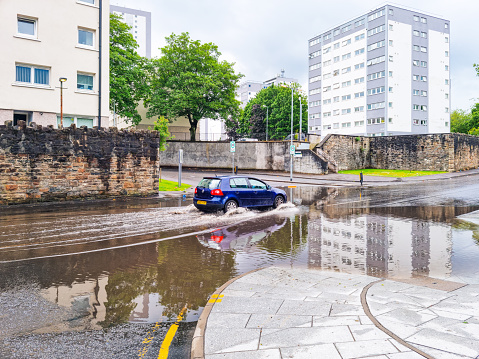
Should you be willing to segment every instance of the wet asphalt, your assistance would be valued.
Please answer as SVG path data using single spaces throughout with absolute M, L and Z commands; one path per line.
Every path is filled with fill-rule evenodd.
M 477 260 L 477 225 L 458 223 L 457 216 L 479 210 L 479 176 L 475 173 L 428 180 L 400 181 L 393 179 L 367 181 L 364 188 L 352 177 L 323 179 L 312 176 L 297 176 L 291 184 L 287 173 L 252 173 L 273 185 L 285 187 L 294 205 L 275 211 L 240 211 L 229 215 L 200 213 L 191 206 L 192 193 L 164 193 L 162 197 L 33 205 L 1 209 L 0 219 L 0 358 L 157 358 L 166 334 L 184 307 L 189 312 L 181 323 L 169 349 L 169 358 L 188 358 L 196 322 L 210 295 L 229 279 L 253 269 L 270 266 L 314 268 L 374 275 L 381 277 L 407 275 L 475 276 L 477 270 L 464 262 Z M 410 258 L 410 267 L 397 269 L 387 257 L 395 254 L 390 243 L 398 233 L 412 242 L 401 254 L 403 259 Z M 183 183 L 196 184 L 205 175 L 216 174 L 210 172 L 184 171 Z M 178 173 L 174 170 L 162 170 L 162 178 L 174 180 Z M 438 240 L 444 249 L 440 256 L 434 256 Z M 288 183 L 298 187 L 287 189 Z M 441 259 L 451 251 L 450 257 Z

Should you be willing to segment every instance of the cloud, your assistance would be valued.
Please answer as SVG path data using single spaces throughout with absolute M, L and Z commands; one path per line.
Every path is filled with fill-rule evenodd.
M 377 1 L 366 0 L 361 2 L 349 0 L 333 2 L 329 1 L 251 0 L 234 1 L 220 0 L 180 0 L 174 1 L 158 0 L 110 0 L 114 4 L 152 12 L 152 52 L 155 57 L 161 55 L 157 49 L 165 45 L 164 37 L 174 33 L 188 31 L 193 39 L 215 43 L 226 59 L 236 63 L 235 69 L 245 75 L 244 79 L 263 81 L 276 75 L 281 69 L 285 69 L 285 76 L 298 78 L 303 87 L 307 89 L 308 69 L 308 40 L 314 36 L 379 6 Z M 409 7 L 421 6 L 417 11 L 436 14 L 451 21 L 451 42 L 452 108 L 468 108 L 470 97 L 479 97 L 479 77 L 475 77 L 472 67 L 473 62 L 479 63 L 479 49 L 475 26 L 479 9 L 479 1 L 424 0 L 419 3 L 415 0 L 401 0 L 396 6 Z

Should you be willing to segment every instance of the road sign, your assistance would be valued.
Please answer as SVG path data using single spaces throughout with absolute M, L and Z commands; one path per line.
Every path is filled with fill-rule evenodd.
M 183 151 L 181 148 L 179 151 L 179 163 L 182 164 L 183 162 Z
M 234 153 L 235 151 L 235 141 L 230 141 L 230 152 Z
M 293 155 L 294 155 L 296 151 L 295 146 L 293 143 L 291 146 L 290 144 L 290 154 Z

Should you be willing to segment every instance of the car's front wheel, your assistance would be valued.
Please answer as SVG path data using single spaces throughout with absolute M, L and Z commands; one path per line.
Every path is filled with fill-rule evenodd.
M 236 201 L 232 200 L 228 200 L 225 205 L 224 208 L 224 213 L 232 211 L 238 208 L 238 205 Z
M 278 207 L 285 202 L 284 197 L 280 195 L 277 195 L 274 200 L 273 204 L 273 208 L 277 208 Z

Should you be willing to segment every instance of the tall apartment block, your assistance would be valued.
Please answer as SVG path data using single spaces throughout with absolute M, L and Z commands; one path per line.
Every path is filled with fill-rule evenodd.
M 151 58 L 151 12 L 148 12 L 119 6 L 111 5 L 110 8 L 110 12 L 122 16 L 125 23 L 131 27 L 130 33 L 133 35 L 139 46 L 137 49 L 138 54 L 143 57 Z
M 241 102 L 241 108 L 244 108 L 250 99 L 254 98 L 259 91 L 272 85 L 279 86 L 277 85 L 283 84 L 298 83 L 298 80 L 293 78 L 288 78 L 284 76 L 284 70 L 281 70 L 281 73 L 274 77 L 263 82 L 255 81 L 245 81 L 241 83 L 236 93 L 236 99 Z
M 447 20 L 391 5 L 386 5 L 327 31 L 309 40 L 309 132 L 324 136 L 332 133 L 339 134 L 374 136 L 437 133 L 448 133 L 450 129 L 450 81 L 449 62 L 450 24 Z
M 109 0 L 67 0 L 59 2 L 55 0 L 1 0 L 0 5 L 2 28 L 0 35 L 0 46 L 3 50 L 0 59 L 0 124 L 12 120 L 15 125 L 20 120 L 36 123 L 43 126 L 52 125 L 57 128 L 61 122 L 61 108 L 63 104 L 63 126 L 77 125 L 91 127 L 99 125 L 108 128 L 109 102 Z

